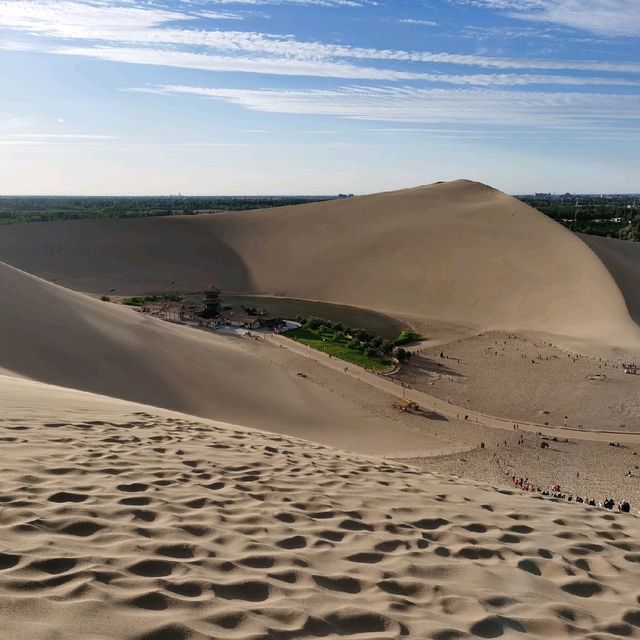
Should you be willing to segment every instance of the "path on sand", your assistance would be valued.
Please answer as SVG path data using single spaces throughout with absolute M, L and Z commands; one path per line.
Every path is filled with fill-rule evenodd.
M 422 407 L 452 419 L 457 419 L 494 428 L 512 431 L 515 424 L 521 430 L 539 432 L 547 436 L 603 442 L 610 441 L 613 434 L 617 442 L 634 443 L 640 442 L 640 434 L 634 434 L 603 430 L 582 431 L 568 427 L 553 425 L 548 426 L 532 422 L 515 421 L 510 419 L 487 415 L 449 402 L 411 388 L 404 388 L 404 397 L 408 400 L 417 403 Z M 400 383 L 381 375 L 375 374 L 355 365 L 336 358 L 278 334 L 266 333 L 261 334 L 269 342 L 294 352 L 303 357 L 309 358 L 323 365 L 354 377 L 396 397 L 403 395 L 403 388 Z

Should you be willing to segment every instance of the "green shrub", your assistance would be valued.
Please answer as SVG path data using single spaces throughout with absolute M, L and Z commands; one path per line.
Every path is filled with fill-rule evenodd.
M 369 342 L 373 337 L 364 330 L 362 329 L 354 329 L 352 332 L 355 338 L 362 342 Z
M 409 344 L 420 341 L 425 339 L 423 335 L 410 331 L 402 331 L 399 336 L 394 342 L 396 346 L 401 346 Z
M 135 296 L 123 299 L 121 303 L 130 306 L 143 306 L 149 302 L 155 303 L 161 301 L 180 302 L 183 298 L 177 294 L 168 293 L 166 294 L 153 294 L 145 296 Z
M 145 297 L 135 296 L 133 297 L 126 298 L 122 300 L 122 304 L 130 306 L 143 306 L 145 303 Z

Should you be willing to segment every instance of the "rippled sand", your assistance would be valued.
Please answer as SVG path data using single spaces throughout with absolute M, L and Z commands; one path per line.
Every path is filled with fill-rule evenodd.
M 91 395 L 5 378 L 0 381 L 6 411 L 0 420 L 1 494 L 0 604 L 3 637 L 24 639 L 177 640 L 215 638 L 460 638 L 469 637 L 542 638 L 640 636 L 640 524 L 634 517 L 492 489 L 487 485 L 452 479 L 282 436 L 197 419 Z

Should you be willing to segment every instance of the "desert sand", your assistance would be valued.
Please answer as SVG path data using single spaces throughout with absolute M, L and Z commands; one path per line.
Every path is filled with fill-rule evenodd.
M 198 290 L 213 282 L 224 290 L 345 303 L 389 313 L 436 319 L 481 329 L 531 329 L 620 346 L 639 345 L 640 331 L 629 316 L 622 294 L 602 262 L 579 238 L 534 209 L 507 195 L 482 184 L 462 180 L 388 193 L 262 211 L 128 220 L 95 220 L 16 225 L 0 229 L 0 259 L 21 269 L 76 290 L 103 294 L 113 287 L 120 293 L 141 293 L 154 290 Z
M 283 349 L 274 348 L 260 341 L 246 340 L 174 325 L 142 315 L 124 306 L 102 302 L 44 281 L 5 265 L 0 265 L 0 295 L 6 302 L 0 315 L 0 333 L 11 338 L 0 341 L 0 370 L 64 387 L 74 388 L 212 418 L 260 427 L 366 453 L 402 455 L 418 448 L 426 452 L 432 444 L 443 451 L 447 443 L 429 442 L 410 419 L 392 414 L 390 399 L 382 398 L 366 385 L 350 379 L 340 382 L 323 373 L 305 358 L 294 358 Z
M 57 637 L 73 640 L 195 640 L 231 638 L 488 638 L 640 637 L 640 592 L 637 580 L 640 525 L 635 517 L 523 495 L 329 448 L 296 439 L 205 420 L 5 376 L 0 378 L 2 477 L 0 596 L 3 637 L 35 640 Z
M 635 242 L 628 242 L 616 239 L 579 234 L 580 238 L 596 253 L 614 277 L 623 294 L 631 315 L 636 322 L 640 322 L 640 297 L 638 293 L 640 289 L 640 245 Z
M 640 421 L 635 405 L 636 377 L 620 373 L 622 354 L 640 350 L 640 330 L 631 319 L 622 291 L 599 257 L 577 237 L 525 205 L 484 185 L 462 181 L 397 192 L 276 210 L 207 216 L 21 225 L 0 230 L 0 332 L 0 487 L 0 637 L 34 640 L 256 640 L 322 637 L 389 638 L 640 638 L 640 521 L 634 516 L 526 494 L 510 486 L 510 475 L 526 476 L 541 486 L 560 481 L 565 490 L 595 497 L 629 498 L 638 512 Z M 404 375 L 424 410 L 414 415 L 392 408 L 402 389 L 399 381 L 347 367 L 277 336 L 233 337 L 167 323 L 79 292 L 119 294 L 201 289 L 212 281 L 227 290 L 347 303 L 406 318 L 429 338 Z M 609 447 L 607 428 L 624 424 L 621 447 Z M 607 364 L 607 381 L 589 379 Z M 557 439 L 542 453 L 541 436 Z M 570 431 L 561 423 L 564 411 L 570 413 Z
M 564 426 L 575 429 L 621 433 L 640 433 L 640 375 L 625 375 L 621 360 L 588 356 L 560 348 L 542 336 L 521 332 L 509 333 L 493 331 L 457 338 L 420 349 L 410 363 L 402 367 L 396 378 L 430 394 L 476 411 L 495 416 L 509 416 L 513 421 Z

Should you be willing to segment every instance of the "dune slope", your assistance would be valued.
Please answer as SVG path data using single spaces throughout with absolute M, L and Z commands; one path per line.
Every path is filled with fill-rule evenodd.
M 350 638 L 490 638 L 640 637 L 640 589 L 637 579 L 640 528 L 637 519 L 592 508 L 492 490 L 485 485 L 432 475 L 403 465 L 374 460 L 294 439 L 0 376 L 0 444 L 2 492 L 0 570 L 1 637 L 25 640 L 162 640 Z
M 579 234 L 580 238 L 596 253 L 611 273 L 622 292 L 632 318 L 640 325 L 640 243 L 624 241 L 616 239 Z
M 47 282 L 0 263 L 0 298 L 4 301 L 0 319 L 0 370 L 54 384 L 228 421 L 294 434 L 340 447 L 351 448 L 369 453 L 386 453 L 390 449 L 408 451 L 425 443 L 419 432 L 394 430 L 393 425 L 349 399 L 307 379 L 300 378 L 292 366 L 279 366 L 257 343 L 173 325 L 147 317 L 123 306 L 103 302 Z
M 639 329 L 630 319 L 623 297 L 610 274 L 592 251 L 570 232 L 516 199 L 478 183 L 459 181 L 388 193 L 265 211 L 154 219 L 86 221 L 11 226 L 0 230 L 0 258 L 24 270 L 72 288 L 101 293 L 114 286 L 119 292 L 135 293 L 157 289 L 197 289 L 213 281 L 224 289 L 340 302 L 400 314 L 439 319 L 482 328 L 527 328 L 607 342 L 638 343 Z
M 25 381 L 0 377 L 0 481 L 2 485 L 0 587 L 3 637 L 37 640 L 60 636 L 68 640 L 163 640 L 339 638 L 491 638 L 640 637 L 640 592 L 636 576 L 640 552 L 638 519 L 591 508 L 495 491 L 482 484 L 434 476 L 403 465 L 374 460 L 294 439 Z

